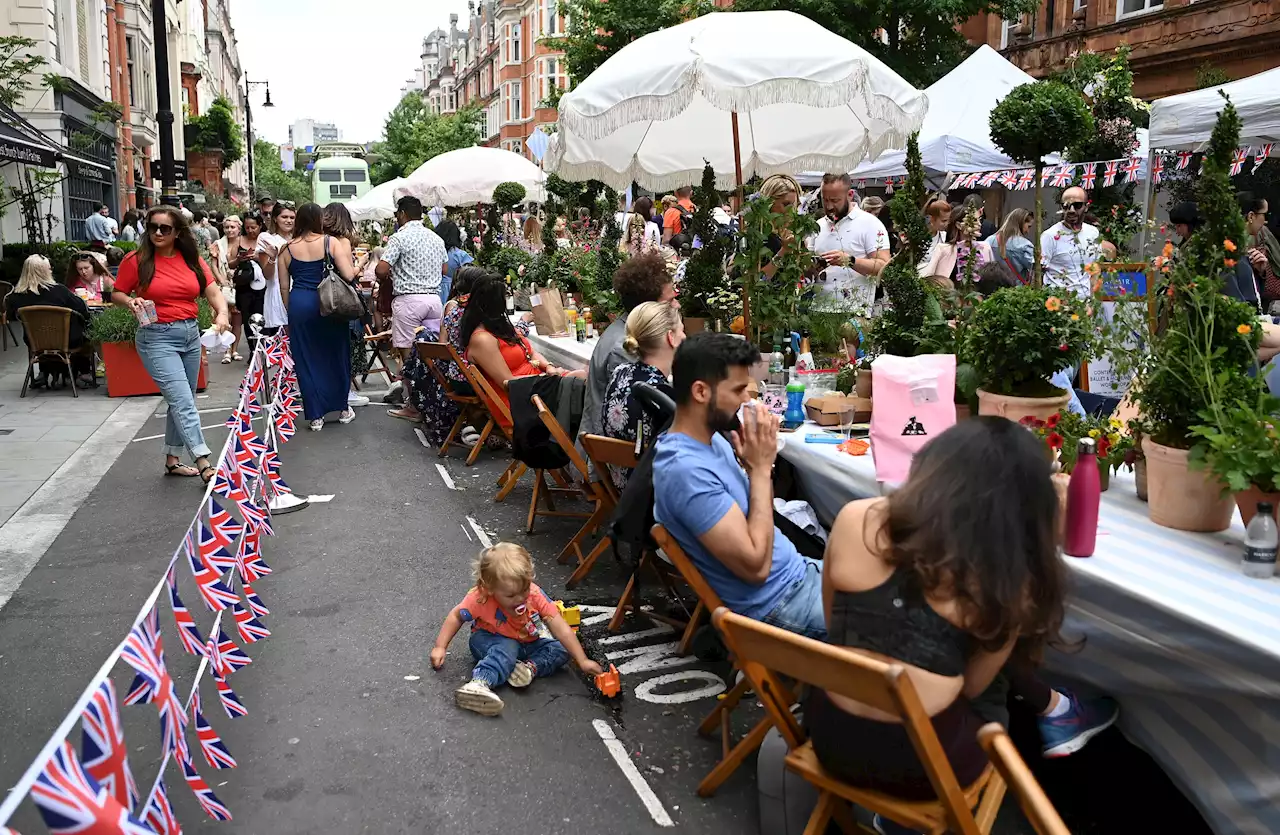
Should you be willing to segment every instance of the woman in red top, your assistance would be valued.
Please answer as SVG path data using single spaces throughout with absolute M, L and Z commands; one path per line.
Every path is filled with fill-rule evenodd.
M 216 312 L 214 326 L 220 333 L 229 330 L 229 317 L 224 298 L 206 263 L 198 255 L 196 240 L 183 214 L 165 205 L 148 211 L 144 236 L 137 251 L 128 254 L 120 266 L 112 295 L 114 303 L 130 306 L 137 313 L 145 299 L 154 302 L 158 322 L 138 328 L 135 344 L 144 366 L 162 392 L 168 407 L 165 438 L 166 475 L 190 477 L 198 475 L 207 483 L 216 472 L 209 462 L 211 451 L 204 440 L 195 398 L 201 355 L 196 299 L 203 294 Z M 184 448 L 194 457 L 195 467 L 180 463 Z

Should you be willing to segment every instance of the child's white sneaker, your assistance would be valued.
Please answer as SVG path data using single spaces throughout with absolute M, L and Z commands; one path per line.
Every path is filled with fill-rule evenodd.
M 459 707 L 487 716 L 495 716 L 501 713 L 504 707 L 504 702 L 498 695 L 493 692 L 487 682 L 477 679 L 473 679 L 456 690 L 455 695 L 456 702 Z
M 533 665 L 526 661 L 518 661 L 506 682 L 514 688 L 524 688 L 531 684 L 535 676 L 536 669 Z

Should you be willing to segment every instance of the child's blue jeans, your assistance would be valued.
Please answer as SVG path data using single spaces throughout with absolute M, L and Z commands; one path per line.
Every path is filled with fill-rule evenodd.
M 568 662 L 568 653 L 558 641 L 550 638 L 540 638 L 532 642 L 525 643 L 480 629 L 473 629 L 468 643 L 473 656 L 478 662 L 473 671 L 473 678 L 485 681 L 493 688 L 505 683 L 519 661 L 526 661 L 534 665 L 537 677 L 547 676 L 555 672 Z

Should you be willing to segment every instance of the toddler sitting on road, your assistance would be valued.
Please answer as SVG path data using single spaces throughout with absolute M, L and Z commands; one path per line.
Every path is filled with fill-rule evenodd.
M 562 619 L 556 606 L 533 581 L 534 570 L 529 551 L 516 544 L 503 542 L 484 549 L 475 566 L 475 585 L 445 619 L 429 658 L 434 669 L 441 669 L 450 643 L 465 622 L 471 622 L 470 651 L 477 662 L 470 681 L 454 692 L 458 706 L 488 716 L 500 714 L 505 703 L 493 690 L 504 681 L 513 687 L 524 688 L 536 677 L 552 675 L 571 657 L 582 672 L 596 675 L 603 672 L 599 665 L 588 659 L 569 625 Z

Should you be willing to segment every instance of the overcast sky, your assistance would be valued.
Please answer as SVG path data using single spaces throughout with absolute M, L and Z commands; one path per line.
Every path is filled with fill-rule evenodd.
M 448 29 L 449 13 L 458 13 L 460 28 L 467 23 L 467 0 L 311 0 L 306 3 L 260 0 L 230 0 L 232 24 L 236 34 L 241 65 L 252 81 L 269 80 L 274 108 L 262 108 L 264 88 L 255 86 L 251 92 L 255 134 L 279 144 L 288 141 L 288 125 L 303 117 L 338 124 L 345 140 L 365 142 L 380 138 L 386 116 L 397 102 L 400 89 L 419 65 L 422 37 L 436 28 Z

